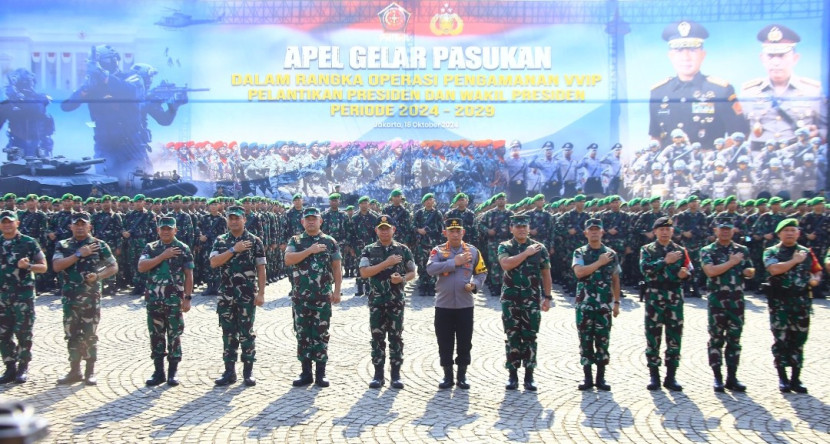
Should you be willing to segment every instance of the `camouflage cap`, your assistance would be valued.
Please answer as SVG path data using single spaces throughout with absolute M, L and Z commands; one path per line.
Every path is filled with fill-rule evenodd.
M 159 223 L 158 226 L 161 227 L 171 227 L 175 228 L 176 226 L 176 219 L 172 217 L 163 217 L 159 219 Z
M 593 227 L 597 227 L 601 229 L 603 228 L 603 221 L 597 218 L 590 218 L 592 219 L 588 219 L 585 223 L 584 229 L 586 230 Z
M 510 225 L 513 226 L 520 226 L 529 225 L 529 218 L 527 215 L 521 214 L 522 215 L 517 215 L 511 216 L 510 221 Z
M 90 222 L 90 214 L 82 211 L 83 212 L 76 212 L 72 213 L 70 219 L 71 219 L 71 223 L 74 224 L 82 220 L 86 222 Z
M 228 207 L 227 212 L 228 216 L 231 217 L 229 216 L 245 217 L 245 212 L 244 208 L 240 206 L 235 205 L 233 206 Z
M 303 214 L 303 218 L 312 217 L 319 217 L 321 213 L 319 209 L 315 207 L 308 207 L 304 209 Z
M 715 219 L 714 224 L 716 228 L 734 228 L 734 218 L 730 216 L 721 216 Z
M 11 221 L 16 221 L 18 220 L 17 211 L 13 210 L 3 210 L 0 214 L 0 220 L 7 219 Z

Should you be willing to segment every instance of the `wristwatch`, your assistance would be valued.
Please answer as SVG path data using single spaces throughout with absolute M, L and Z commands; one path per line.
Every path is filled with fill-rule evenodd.
M 552 295 L 545 295 L 544 298 L 548 300 L 552 300 Z
M 184 299 L 190 301 L 188 300 L 192 300 L 192 296 L 190 295 L 184 295 Z
M 235 254 L 235 250 L 233 246 L 231 247 L 230 247 L 229 251 L 233 254 Z
M 80 249 L 78 249 L 74 254 L 76 257 L 80 259 L 82 256 Z

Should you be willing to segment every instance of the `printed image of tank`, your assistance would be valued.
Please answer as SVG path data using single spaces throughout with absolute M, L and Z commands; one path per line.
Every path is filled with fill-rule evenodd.
M 151 173 L 147 173 L 142 170 L 138 169 L 134 172 L 129 174 L 128 179 L 128 185 L 130 189 L 125 190 L 126 194 L 135 193 L 143 193 L 146 197 L 161 198 L 175 195 L 192 196 L 196 194 L 197 188 L 194 184 L 182 181 L 180 176 L 176 170 Z
M 13 192 L 19 195 L 34 194 L 52 196 L 60 196 L 66 193 L 70 193 L 84 197 L 88 196 L 93 186 L 106 192 L 113 192 L 118 190 L 118 178 L 87 172 L 92 165 L 104 163 L 106 159 L 85 157 L 79 160 L 69 159 L 63 156 L 47 157 L 26 157 L 8 156 L 12 159 L 0 164 L 0 190 L 7 192 Z

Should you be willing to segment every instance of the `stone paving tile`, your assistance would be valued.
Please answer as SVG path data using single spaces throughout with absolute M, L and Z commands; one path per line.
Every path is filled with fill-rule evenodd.
M 402 372 L 406 389 L 368 389 L 371 373 L 367 301 L 353 296 L 353 279 L 346 279 L 343 302 L 334 309 L 330 349 L 329 388 L 292 388 L 291 381 L 298 373 L 287 281 L 269 285 L 266 306 L 257 312 L 257 386 L 215 388 L 212 380 L 222 372 L 221 342 L 214 298 L 196 296 L 192 312 L 185 314 L 184 359 L 180 367 L 181 387 L 146 387 L 143 382 L 152 372 L 144 307 L 140 299 L 126 294 L 104 299 L 99 335 L 98 387 L 56 386 L 54 381 L 67 370 L 67 355 L 62 331 L 60 298 L 49 294 L 38 297 L 34 355 L 28 384 L 0 386 L 0 396 L 25 401 L 50 422 L 49 442 L 125 442 L 148 441 L 193 442 L 367 442 L 390 443 L 435 441 L 468 443 L 502 441 L 528 442 L 654 442 L 827 442 L 830 430 L 830 389 L 824 383 L 830 359 L 825 346 L 830 343 L 830 303 L 816 299 L 803 376 L 809 395 L 778 394 L 770 349 L 772 341 L 764 299 L 749 295 L 740 377 L 749 387 L 747 394 L 713 393 L 707 364 L 705 300 L 691 299 L 685 304 L 686 322 L 679 382 L 684 385 L 683 393 L 645 391 L 648 375 L 644 359 L 643 308 L 632 296 L 623 300 L 621 316 L 614 320 L 610 347 L 612 358 L 607 377 L 612 392 L 580 392 L 576 388 L 582 376 L 572 300 L 558 295 L 555 308 L 543 315 L 539 349 L 538 392 L 504 391 L 504 339 L 497 299 L 481 294 L 477 298 L 469 390 L 436 390 L 441 374 L 433 330 L 433 298 L 411 296 L 405 314 L 405 360 Z

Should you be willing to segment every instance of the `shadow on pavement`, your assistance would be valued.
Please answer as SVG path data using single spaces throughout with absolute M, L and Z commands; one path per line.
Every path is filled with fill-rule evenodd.
M 543 408 L 535 392 L 524 391 L 520 388 L 516 391 L 505 391 L 504 398 L 499 405 L 498 413 L 499 419 L 493 426 L 502 432 L 505 438 L 514 441 L 527 442 L 533 438 L 535 431 L 551 429 L 554 418 L 554 411 Z
M 581 410 L 585 416 L 585 420 L 582 422 L 582 426 L 599 429 L 598 434 L 605 440 L 617 441 L 621 439 L 620 429 L 634 426 L 634 419 L 629 408 L 623 408 L 615 401 L 611 392 L 602 392 L 584 391 L 582 393 Z
M 437 390 L 433 396 L 428 402 L 422 416 L 413 420 L 412 425 L 428 427 L 431 439 L 442 440 L 448 438 L 451 429 L 459 429 L 465 425 L 472 423 L 480 417 L 478 413 L 468 414 L 470 404 L 469 391 L 457 389 Z
M 175 412 L 165 417 L 161 417 L 153 421 L 153 426 L 163 426 L 163 428 L 150 433 L 150 438 L 161 439 L 167 438 L 181 430 L 186 430 L 188 426 L 196 426 L 202 424 L 207 424 L 228 414 L 233 408 L 230 403 L 234 397 L 242 393 L 246 388 L 242 383 L 223 388 L 218 387 L 209 390 L 201 396 L 183 405 Z
M 392 413 L 391 409 L 399 390 L 395 389 L 382 388 L 380 389 L 367 389 L 359 399 L 344 416 L 332 419 L 335 426 L 344 426 L 342 433 L 345 438 L 360 438 L 363 433 L 369 429 L 373 428 L 392 421 L 398 417 L 398 412 Z
M 153 388 L 140 388 L 124 396 L 102 405 L 91 412 L 81 414 L 73 419 L 73 422 L 79 423 L 71 430 L 75 434 L 82 434 L 95 429 L 106 423 L 115 423 L 125 420 L 142 413 L 148 410 L 152 410 L 153 406 L 167 386 L 165 385 Z
M 726 409 L 735 419 L 735 428 L 745 430 L 749 430 L 755 432 L 766 442 L 785 442 L 788 440 L 784 432 L 792 431 L 792 425 L 790 421 L 785 419 L 775 419 L 767 409 L 757 403 L 746 393 L 727 392 L 722 394 L 715 394 L 716 398 L 721 402 Z
M 272 402 L 256 415 L 246 420 L 242 425 L 249 428 L 248 437 L 254 439 L 264 439 L 277 427 L 289 427 L 306 424 L 312 419 L 319 409 L 313 406 L 316 397 L 321 391 L 312 389 L 293 388 Z

